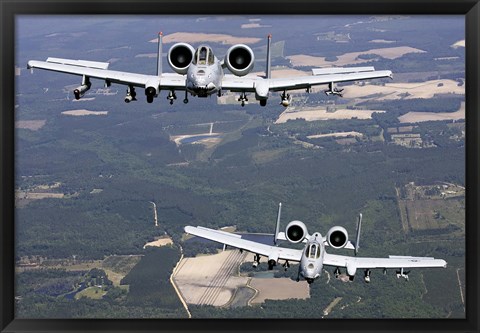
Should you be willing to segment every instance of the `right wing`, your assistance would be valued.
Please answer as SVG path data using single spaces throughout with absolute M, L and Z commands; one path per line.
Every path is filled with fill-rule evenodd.
M 108 63 L 80 60 L 76 60 L 56 58 L 49 58 L 45 61 L 40 61 L 32 60 L 28 61 L 27 68 L 30 69 L 36 68 L 69 74 L 104 80 L 108 82 L 145 88 L 151 81 L 155 86 L 158 82 L 159 89 L 164 89 L 185 90 L 186 82 L 185 77 L 181 75 L 172 73 L 165 73 L 160 76 L 109 70 Z
M 382 70 L 378 71 L 371 71 L 347 73 L 342 72 L 338 72 L 330 74 L 319 74 L 308 76 L 304 76 L 284 78 L 276 78 L 270 79 L 270 91 L 275 91 L 292 90 L 309 88 L 313 86 L 326 84 L 362 80 L 392 77 L 392 72 L 388 70 Z
M 244 250 L 267 257 L 299 262 L 301 259 L 303 251 L 294 249 L 272 246 L 244 239 L 239 235 L 217 230 L 201 227 L 186 226 L 184 229 L 186 233 L 203 238 Z

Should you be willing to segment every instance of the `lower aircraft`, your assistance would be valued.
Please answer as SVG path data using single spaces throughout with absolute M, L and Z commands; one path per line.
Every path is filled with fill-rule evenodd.
M 340 274 L 340 268 L 345 268 L 350 281 L 354 279 L 357 270 L 364 270 L 364 282 L 370 282 L 371 269 L 383 269 L 384 275 L 388 269 L 396 269 L 397 278 L 403 277 L 407 280 L 409 271 L 404 271 L 405 268 L 430 268 L 441 267 L 446 268 L 447 264 L 445 260 L 430 257 L 392 256 L 384 258 L 357 257 L 362 219 L 362 214 L 359 214 L 356 237 L 355 242 L 349 241 L 346 229 L 340 226 L 334 226 L 328 230 L 326 237 L 317 232 L 310 235 L 304 223 L 298 220 L 292 221 L 287 225 L 285 232 L 279 232 L 281 209 L 281 202 L 278 211 L 275 234 L 273 236 L 273 246 L 245 239 L 241 235 L 202 227 L 186 226 L 184 229 L 186 233 L 237 248 L 241 251 L 245 250 L 254 253 L 254 267 L 258 266 L 261 256 L 268 258 L 268 267 L 271 271 L 282 259 L 285 270 L 290 266 L 290 262 L 300 262 L 297 281 L 302 277 L 310 284 L 320 276 L 324 266 L 330 266 L 335 268 L 334 273 L 337 278 Z M 326 247 L 337 249 L 345 248 L 354 250 L 355 256 L 349 256 L 330 254 L 326 252 Z M 292 243 L 304 242 L 305 246 L 303 250 L 282 247 L 278 246 L 278 240 L 286 240 Z

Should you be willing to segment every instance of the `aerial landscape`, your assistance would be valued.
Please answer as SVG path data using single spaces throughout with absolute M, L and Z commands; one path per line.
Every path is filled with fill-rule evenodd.
M 463 16 L 170 16 L 19 16 L 16 23 L 15 81 L 15 186 L 16 318 L 465 318 L 465 24 Z M 343 94 L 326 95 L 329 84 L 290 91 L 291 100 L 285 108 L 280 91 L 270 91 L 267 105 L 261 107 L 252 93 L 242 107 L 240 93 L 224 91 L 221 96 L 191 97 L 188 104 L 182 102 L 183 91 L 175 102 L 162 90 L 152 104 L 146 100 L 147 91 L 139 88 L 136 102 L 124 103 L 127 86 L 91 79 L 91 88 L 78 100 L 74 92 L 83 77 L 27 68 L 27 61 L 53 57 L 109 63 L 111 70 L 154 75 L 157 69 L 157 33 L 163 31 L 163 72 L 173 73 L 165 57 L 173 43 L 208 44 L 220 60 L 233 44 L 247 44 L 256 54 L 252 77 L 266 72 L 267 36 L 271 34 L 271 78 L 308 76 L 317 68 L 374 66 L 377 71 L 392 71 L 394 77 L 338 83 Z M 272 242 L 279 202 L 283 203 L 281 230 L 292 220 L 302 220 L 310 229 L 324 232 L 340 224 L 354 237 L 358 213 L 363 215 L 360 257 L 387 257 L 391 255 L 440 258 L 449 263 L 445 269 L 412 268 L 407 279 L 399 279 L 394 270 L 372 270 L 370 283 L 365 283 L 361 271 L 354 281 L 326 266 L 315 283 L 297 282 L 298 264 L 270 269 L 264 257 L 255 268 L 254 254 L 186 234 L 184 226 L 201 226 Z M 330 254 L 353 255 L 349 249 L 328 250 Z M 304 248 L 284 241 L 281 247 Z

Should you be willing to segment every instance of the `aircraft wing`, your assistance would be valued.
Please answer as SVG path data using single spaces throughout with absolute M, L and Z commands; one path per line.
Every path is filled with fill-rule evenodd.
M 223 79 L 222 84 L 222 89 L 237 92 L 256 92 L 256 88 L 260 86 L 268 87 L 268 91 L 283 91 L 309 88 L 313 86 L 333 83 L 382 78 L 392 77 L 392 72 L 388 70 L 374 71 L 376 70 L 352 72 L 345 71 L 347 68 L 337 68 L 339 69 L 326 71 L 313 70 L 314 75 L 283 78 L 272 78 L 268 79 L 256 76 L 249 76 L 241 77 L 226 74 Z
M 148 82 L 158 83 L 161 89 L 166 89 L 185 90 L 186 82 L 185 77 L 181 75 L 173 73 L 165 73 L 160 76 L 150 75 L 109 70 L 108 67 L 109 63 L 96 62 L 90 61 L 53 58 L 49 58 L 45 61 L 29 60 L 27 67 L 29 69 L 37 68 L 52 71 L 104 80 L 108 82 L 145 88 Z
M 301 259 L 303 250 L 301 250 L 272 246 L 244 239 L 239 235 L 217 230 L 201 227 L 186 226 L 184 229 L 186 233 L 206 239 L 210 240 L 244 250 L 267 257 L 273 257 L 273 258 L 299 262 Z
M 341 73 L 318 75 L 304 76 L 284 78 L 276 78 L 270 79 L 270 91 L 279 91 L 301 89 L 309 88 L 313 86 L 332 83 L 344 82 L 362 80 L 383 78 L 392 77 L 392 72 L 388 70 L 383 70 L 381 71 L 375 71 L 352 73 Z
M 323 264 L 325 265 L 339 267 L 346 267 L 353 270 L 358 269 L 392 268 L 400 269 L 401 268 L 441 267 L 446 268 L 447 262 L 441 259 L 435 259 L 431 257 L 421 257 L 399 256 L 390 256 L 386 258 L 351 257 L 326 253 L 325 252 Z

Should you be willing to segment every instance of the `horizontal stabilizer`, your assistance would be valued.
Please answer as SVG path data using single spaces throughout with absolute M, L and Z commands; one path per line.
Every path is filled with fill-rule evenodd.
M 355 73 L 366 72 L 375 71 L 375 69 L 372 65 L 367 67 L 344 67 L 322 68 L 313 68 L 312 71 L 313 75 L 323 75 L 336 74 Z
M 45 62 L 54 63 L 68 65 L 74 66 L 91 68 L 100 69 L 104 69 L 104 70 L 108 69 L 109 65 L 109 63 L 102 62 L 98 62 L 82 60 L 73 60 L 69 59 L 55 58 L 49 57 Z

